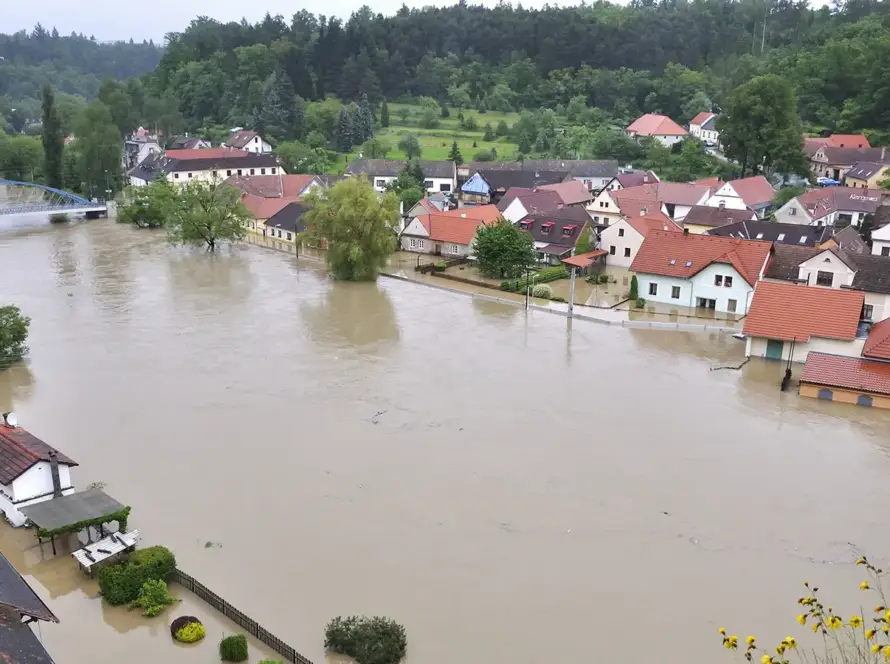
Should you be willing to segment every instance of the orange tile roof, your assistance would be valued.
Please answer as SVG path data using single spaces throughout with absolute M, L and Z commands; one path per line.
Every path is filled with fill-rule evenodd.
M 572 205 L 591 201 L 593 197 L 591 193 L 581 181 L 573 179 L 561 183 L 542 185 L 537 189 L 542 190 L 551 191 L 556 192 L 564 205 Z
M 877 359 L 890 360 L 890 319 L 886 319 L 873 325 L 865 342 L 862 354 L 863 356 Z
M 688 123 L 691 125 L 702 125 L 715 114 L 711 112 L 700 112 Z
M 645 114 L 633 122 L 626 130 L 628 133 L 642 136 L 665 135 L 673 135 L 682 136 L 687 134 L 688 132 L 669 117 L 657 114 Z
M 715 176 L 716 177 L 704 178 L 695 180 L 693 184 L 699 185 L 706 186 L 710 188 L 715 191 L 725 184 L 720 178 Z
M 746 206 L 754 206 L 765 203 L 771 202 L 775 196 L 775 190 L 766 178 L 761 175 L 733 180 L 728 183 L 743 201 Z
M 890 394 L 890 364 L 881 362 L 817 352 L 810 352 L 800 378 L 801 382 L 882 394 Z
M 680 233 L 683 230 L 673 220 L 659 211 L 643 215 L 633 216 L 626 216 L 626 221 L 641 235 L 645 238 L 652 231 L 663 231 Z
M 855 340 L 865 293 L 858 291 L 815 287 L 793 284 L 761 281 L 757 284 L 743 329 L 744 333 L 753 336 L 782 340 L 794 340 L 805 343 L 812 337 Z
M 202 159 L 216 159 L 228 157 L 244 157 L 250 155 L 248 151 L 230 148 L 207 148 L 205 149 L 176 149 L 166 150 L 165 155 L 168 158 L 181 160 Z
M 630 271 L 689 279 L 712 263 L 730 264 L 746 282 L 753 286 L 759 278 L 770 252 L 772 244 L 767 242 L 715 236 L 659 231 L 649 231 L 630 267 Z
M 445 212 L 440 212 L 422 215 L 416 217 L 428 232 L 432 241 L 447 242 L 466 245 L 471 242 L 480 224 L 488 225 L 501 218 L 501 213 L 495 205 L 480 206 L 460 208 Z
M 234 175 L 226 179 L 223 183 L 232 186 L 247 194 L 251 194 L 268 198 L 285 197 L 298 197 L 303 190 L 315 179 L 315 175 L 297 174 L 283 174 L 279 175 L 264 175 L 242 176 Z
M 716 190 L 706 185 L 685 183 L 667 182 L 656 182 L 622 189 L 609 193 L 621 208 L 621 199 L 630 199 L 656 201 L 669 204 L 692 206 L 698 204 L 708 194 Z
M 608 252 L 599 248 L 598 250 L 587 252 L 566 258 L 562 260 L 563 263 L 574 267 L 585 268 L 591 265 L 594 259 L 600 256 L 605 256 Z
M 827 145 L 836 147 L 855 148 L 869 148 L 871 147 L 867 137 L 861 134 L 857 135 L 833 134 L 827 138 Z
M 251 214 L 258 220 L 265 220 L 272 217 L 289 204 L 298 200 L 296 197 L 268 198 L 251 194 L 243 194 L 241 201 Z

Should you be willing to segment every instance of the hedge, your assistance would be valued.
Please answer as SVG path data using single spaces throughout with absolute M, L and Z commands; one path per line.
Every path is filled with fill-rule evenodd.
M 238 634 L 225 637 L 220 641 L 219 648 L 220 656 L 223 661 L 234 662 L 240 662 L 248 659 L 248 644 L 245 634 Z
M 155 546 L 133 551 L 128 560 L 101 568 L 98 577 L 101 594 L 111 605 L 120 605 L 132 602 L 138 598 L 140 590 L 146 581 L 157 580 L 168 580 L 177 566 L 173 553 L 163 546 Z
M 525 276 L 518 279 L 506 280 L 501 283 L 501 289 L 510 292 L 525 292 L 528 283 L 541 284 L 570 277 L 567 269 L 561 265 L 544 268 L 530 275 L 527 283 Z
M 405 655 L 407 647 L 407 640 L 404 627 L 390 619 L 382 617 L 363 617 L 353 616 L 348 618 L 336 617 L 327 625 L 325 633 L 325 648 L 354 658 L 358 664 L 397 664 Z

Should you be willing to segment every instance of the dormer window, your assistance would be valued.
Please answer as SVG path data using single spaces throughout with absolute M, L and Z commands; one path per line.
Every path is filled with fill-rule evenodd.
M 567 237 L 569 237 L 573 235 L 575 231 L 576 227 L 575 225 L 568 225 L 563 228 L 562 232 L 562 236 Z
M 530 226 L 530 223 L 526 221 L 522 221 L 519 225 L 522 230 L 528 230 Z
M 551 234 L 554 224 L 553 222 L 546 222 L 541 225 L 541 233 L 547 235 Z

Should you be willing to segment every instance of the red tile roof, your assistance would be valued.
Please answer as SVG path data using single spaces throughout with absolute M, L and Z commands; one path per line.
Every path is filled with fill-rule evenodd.
M 690 278 L 711 264 L 720 263 L 731 265 L 746 282 L 753 286 L 757 281 L 769 255 L 772 244 L 768 242 L 704 235 L 658 231 L 649 231 L 630 267 L 630 271 L 680 278 Z
M 691 125 L 702 125 L 715 114 L 711 112 L 700 112 L 688 123 Z
M 645 114 L 633 122 L 626 130 L 630 134 L 645 136 L 665 135 L 666 136 L 685 136 L 688 132 L 669 117 L 663 115 L 653 114 Z
M 250 194 L 246 194 L 242 196 L 241 201 L 254 217 L 259 220 L 265 220 L 270 218 L 276 214 L 289 204 L 297 201 L 297 197 L 267 198 Z
M 302 191 L 315 180 L 315 175 L 297 174 L 289 175 L 283 174 L 279 175 L 265 175 L 243 176 L 234 175 L 226 179 L 223 184 L 231 185 L 245 193 L 267 198 L 288 197 L 299 197 Z
M 715 191 L 712 187 L 696 184 L 669 182 L 656 182 L 622 189 L 610 193 L 621 209 L 621 200 L 625 198 L 631 199 L 655 201 L 670 204 L 689 206 L 697 205 L 709 193 Z
M 586 268 L 598 257 L 607 255 L 607 251 L 600 249 L 588 252 L 587 252 L 563 259 L 562 262 L 568 265 L 581 268 Z
M 38 462 L 43 461 L 49 461 L 49 453 L 55 449 L 20 427 L 13 428 L 0 424 L 0 484 L 9 484 Z M 60 464 L 66 464 L 70 466 L 77 466 L 78 464 L 59 451 L 57 458 Z
M 877 359 L 890 360 L 890 319 L 886 319 L 873 325 L 865 342 L 862 354 L 865 357 Z
M 681 233 L 682 229 L 673 220 L 659 211 L 637 216 L 626 216 L 627 222 L 641 235 L 645 238 L 652 231 L 661 231 Z
M 800 377 L 800 382 L 881 394 L 890 394 L 890 364 L 881 362 L 816 352 L 810 352 Z
M 568 205 L 572 205 L 589 202 L 594 198 L 583 182 L 573 179 L 560 183 L 539 186 L 539 190 L 553 191 L 559 196 L 563 204 Z
M 693 184 L 705 186 L 710 187 L 714 191 L 715 191 L 725 184 L 719 177 L 712 177 L 708 178 L 704 178 L 695 180 Z
M 471 242 L 480 224 L 488 225 L 501 218 L 501 213 L 495 205 L 478 206 L 461 208 L 449 211 L 420 215 L 416 218 L 428 231 L 431 240 L 436 241 L 467 245 Z
M 780 340 L 795 340 L 806 343 L 812 337 L 855 340 L 865 294 L 859 291 L 813 287 L 802 285 L 761 281 L 757 284 L 743 329 L 745 334 Z
M 762 204 L 771 202 L 775 196 L 775 190 L 766 178 L 761 175 L 733 180 L 729 182 L 733 189 L 747 206 L 756 206 Z
M 248 151 L 229 148 L 218 147 L 220 148 L 194 149 L 176 149 L 166 150 L 165 157 L 172 159 L 184 160 L 199 159 L 216 159 L 234 157 L 245 157 L 251 154 Z
M 855 148 L 871 148 L 870 144 L 867 138 L 863 134 L 856 135 L 832 134 L 827 140 L 827 144 L 834 147 Z

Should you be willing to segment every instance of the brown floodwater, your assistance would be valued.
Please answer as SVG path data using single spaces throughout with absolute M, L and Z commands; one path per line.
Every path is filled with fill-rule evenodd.
M 715 662 L 723 657 L 716 631 L 719 626 L 768 639 L 804 634 L 794 622 L 802 579 L 816 580 L 839 612 L 875 603 L 856 589 L 862 572 L 851 564 L 860 550 L 886 561 L 890 545 L 882 514 L 890 494 L 890 414 L 779 393 L 782 366 L 753 360 L 740 371 L 710 369 L 742 361 L 742 343 L 725 334 L 624 329 L 565 318 L 386 278 L 375 284 L 334 283 L 317 265 L 251 245 L 214 255 L 167 246 L 163 235 L 99 221 L 65 227 L 23 228 L 0 233 L 0 302 L 15 302 L 33 319 L 28 363 L 0 374 L 0 409 L 15 409 L 23 425 L 80 462 L 75 484 L 104 481 L 110 494 L 133 507 L 131 522 L 151 542 L 171 546 L 183 568 L 315 661 L 323 661 L 323 626 L 335 614 L 387 614 L 407 626 L 410 663 L 588 661 L 630 661 Z M 88 593 L 58 578 L 51 605 L 93 650 L 90 662 L 120 662 L 100 646 L 115 628 L 97 612 L 79 610 Z M 73 632 L 42 628 L 60 658 Z

